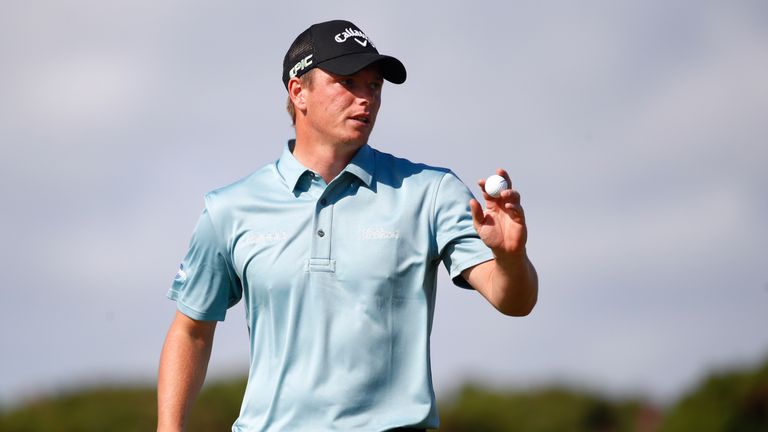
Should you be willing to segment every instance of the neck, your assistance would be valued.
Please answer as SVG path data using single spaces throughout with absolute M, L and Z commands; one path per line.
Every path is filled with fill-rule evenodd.
M 318 174 L 324 179 L 326 183 L 330 183 L 348 164 L 352 159 L 362 145 L 351 143 L 326 143 L 304 139 L 297 133 L 293 155 L 300 163 Z

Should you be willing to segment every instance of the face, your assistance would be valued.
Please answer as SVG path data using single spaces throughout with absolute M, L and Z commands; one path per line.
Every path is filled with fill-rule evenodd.
M 301 126 L 309 137 L 334 144 L 359 147 L 367 143 L 369 135 L 372 131 L 381 102 L 381 93 L 383 79 L 377 67 L 371 66 L 349 76 L 336 75 L 317 68 L 313 73 L 312 85 L 303 89 L 305 115 Z

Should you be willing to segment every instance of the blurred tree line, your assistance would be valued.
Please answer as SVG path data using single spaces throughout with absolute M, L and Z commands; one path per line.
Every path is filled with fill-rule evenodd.
M 555 387 L 521 391 L 496 391 L 468 384 L 455 394 L 440 402 L 441 432 L 493 432 L 497 431 L 534 432 L 617 432 L 622 431 L 645 432 L 768 432 L 768 359 L 759 367 L 748 370 L 734 370 L 715 373 L 669 408 L 660 409 L 640 399 L 615 400 L 584 391 Z M 156 419 L 156 396 L 152 387 L 138 388 L 115 387 L 90 389 L 29 402 L 22 406 L 0 411 L 0 431 L 113 432 L 144 431 L 154 430 Z M 208 384 L 202 391 L 191 415 L 189 432 L 228 431 L 237 415 L 245 386 L 244 378 Z

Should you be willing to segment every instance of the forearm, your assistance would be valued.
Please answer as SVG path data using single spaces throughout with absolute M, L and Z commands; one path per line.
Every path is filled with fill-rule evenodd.
M 507 315 L 518 316 L 524 316 L 529 314 L 537 302 L 538 290 L 538 278 L 535 268 L 525 254 L 518 258 L 514 258 L 503 261 L 499 259 L 494 260 L 489 276 L 491 290 L 489 299 L 498 310 Z
M 538 279 L 536 270 L 524 252 L 521 256 L 504 259 L 496 259 L 482 263 L 466 270 L 461 275 L 498 310 L 506 315 L 517 316 L 524 316 L 530 313 L 537 301 L 538 289 Z
M 177 316 L 168 333 L 161 355 L 158 377 L 158 432 L 183 431 L 186 419 L 192 405 L 203 384 L 210 356 L 215 322 L 197 326 L 191 326 L 186 320 L 192 321 L 185 317 L 181 318 Z

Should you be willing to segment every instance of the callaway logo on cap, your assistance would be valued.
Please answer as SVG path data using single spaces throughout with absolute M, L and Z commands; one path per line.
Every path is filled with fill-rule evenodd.
M 340 75 L 351 75 L 374 63 L 379 66 L 384 79 L 396 84 L 402 84 L 406 78 L 406 70 L 402 63 L 396 58 L 380 54 L 367 35 L 351 22 L 340 20 L 335 20 L 312 25 L 298 36 L 289 49 L 284 58 L 282 79 L 286 88 L 291 77 L 299 77 L 313 68 L 318 67 L 326 71 Z

